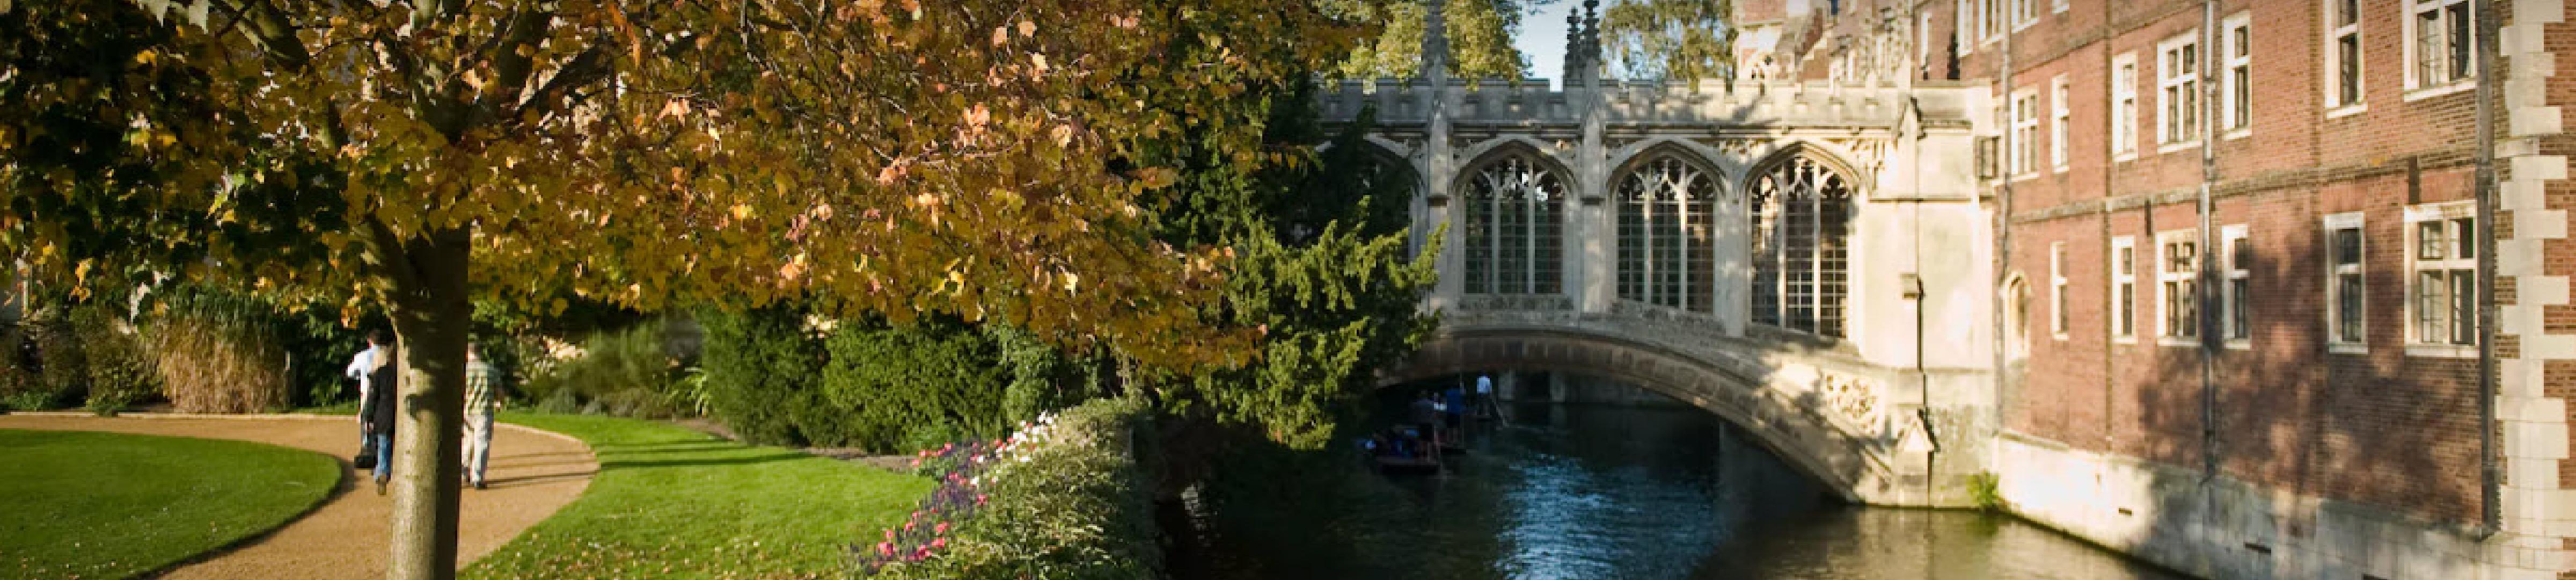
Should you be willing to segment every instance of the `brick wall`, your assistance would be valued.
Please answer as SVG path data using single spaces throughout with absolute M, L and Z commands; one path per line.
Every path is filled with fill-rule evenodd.
M 2031 281 L 2030 354 L 2006 403 L 2007 428 L 2081 449 L 2106 451 L 2195 470 L 2213 457 L 2225 475 L 2268 487 L 2376 506 L 2419 517 L 2474 524 L 2480 503 L 2475 358 L 2409 355 L 2405 333 L 2408 271 L 2405 212 L 2409 205 L 2471 199 L 2475 91 L 2410 94 L 2405 73 L 2404 0 L 2362 0 L 2363 107 L 2328 115 L 2323 2 L 2223 1 L 2217 18 L 2250 17 L 2253 93 L 2250 128 L 2217 140 L 2216 226 L 2244 225 L 2253 251 L 2249 272 L 2252 338 L 2216 357 L 2218 445 L 2203 449 L 2202 356 L 2196 345 L 2159 344 L 2155 233 L 2194 228 L 2203 152 L 2197 144 L 2159 152 L 2158 44 L 2203 27 L 2203 3 L 2183 0 L 2073 1 L 2065 12 L 2053 12 L 2050 0 L 2030 0 L 2038 17 L 2003 40 L 1978 36 L 1958 43 L 1960 78 L 1991 85 L 2000 105 L 2021 89 L 2040 94 L 2037 171 L 2010 180 L 2011 225 L 2008 272 Z M 2364 215 L 2367 352 L 2330 354 L 2325 347 L 2326 279 L 2323 216 L 2348 211 Z M 2110 239 L 2130 235 L 2137 247 L 2136 339 L 2110 337 Z M 2110 68 L 2115 56 L 2135 55 L 2138 120 L 2135 158 L 2110 152 Z M 1882 5 L 1911 31 L 1904 0 L 1846 2 L 1820 44 L 1884 29 Z M 1923 73 L 1936 80 L 1946 76 L 1959 1 L 1934 0 L 1911 7 L 1930 16 L 1933 44 Z M 2068 165 L 2048 167 L 2051 83 L 2058 74 L 2070 81 Z M 2049 248 L 2063 244 L 2069 327 L 2062 339 L 2049 332 Z M 2548 246 L 2552 274 L 2576 273 L 2576 248 L 2561 240 Z M 2546 327 L 2576 334 L 2576 306 L 2548 308 Z M 1799 76 L 1821 79 L 1832 53 L 1810 50 Z M 2552 186 L 2553 204 L 2576 199 L 2576 187 Z M 2566 385 L 2576 367 L 2559 366 L 2549 385 Z M 2008 43 L 2014 70 L 2007 85 L 2000 67 Z M 2201 83 L 2219 83 L 2224 67 L 2201 71 Z M 1996 111 L 1996 128 L 2009 128 L 2008 111 Z M 2576 463 L 2561 471 L 2576 484 Z M 2002 203 L 2001 182 L 1987 193 Z

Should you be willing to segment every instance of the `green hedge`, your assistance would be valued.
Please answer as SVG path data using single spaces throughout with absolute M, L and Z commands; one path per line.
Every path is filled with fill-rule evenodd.
M 1140 402 L 1104 398 L 1077 406 L 1008 440 L 987 462 L 965 462 L 967 469 L 943 480 L 943 486 L 915 517 L 916 526 L 862 539 L 856 572 L 863 577 L 893 579 L 1133 579 L 1158 577 L 1161 558 L 1153 516 L 1151 480 L 1133 450 L 1140 430 L 1148 429 Z M 953 497 L 974 498 L 963 502 L 938 500 Z M 935 522 L 948 522 L 944 534 Z
M 819 445 L 858 447 L 880 452 L 919 449 L 965 438 L 996 438 L 1007 426 L 1003 405 L 1009 377 L 1003 365 L 1001 347 L 988 335 L 965 323 L 939 318 L 925 318 L 908 327 L 844 323 L 827 342 L 830 360 L 822 376 L 823 399 L 837 411 L 828 425 L 807 425 L 806 436 Z
M 800 419 L 820 422 L 830 411 L 819 404 L 820 369 L 825 359 L 822 341 L 804 329 L 807 310 L 790 304 L 733 312 L 709 309 L 697 314 L 707 333 L 700 361 L 712 414 L 740 437 L 752 443 L 796 446 L 807 441 L 799 425 Z

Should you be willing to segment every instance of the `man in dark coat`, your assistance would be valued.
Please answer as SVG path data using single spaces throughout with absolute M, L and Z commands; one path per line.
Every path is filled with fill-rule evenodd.
M 375 452 L 376 459 L 373 474 L 379 495 L 384 494 L 390 476 L 392 459 L 392 443 L 397 414 L 398 389 L 396 383 L 397 365 L 393 363 L 393 349 L 389 333 L 378 328 L 369 335 L 369 342 L 379 354 L 364 371 L 371 386 L 362 399 L 359 414 L 364 429 Z

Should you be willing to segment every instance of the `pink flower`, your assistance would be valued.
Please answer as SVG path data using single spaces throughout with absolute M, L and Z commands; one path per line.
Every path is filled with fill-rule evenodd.
M 979 505 L 987 503 L 988 498 L 986 494 L 977 494 L 975 497 L 975 502 Z
M 896 535 L 896 530 L 892 529 L 887 529 L 884 533 L 885 538 L 889 541 L 893 540 Z
M 943 548 L 946 544 L 945 538 L 935 538 L 930 544 L 930 548 Z
M 913 531 L 917 529 L 918 522 L 907 522 L 902 529 L 907 532 Z
M 934 534 L 945 534 L 950 528 L 950 524 L 944 521 L 937 523 L 934 527 Z
M 894 545 L 890 542 L 882 542 L 877 546 L 878 550 L 882 555 L 889 556 L 894 555 Z

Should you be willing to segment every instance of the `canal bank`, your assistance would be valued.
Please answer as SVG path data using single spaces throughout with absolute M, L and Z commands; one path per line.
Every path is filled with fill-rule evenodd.
M 1973 512 L 1869 508 L 1845 504 L 1733 426 L 1703 411 L 1667 402 L 1558 403 L 1526 400 L 1502 406 L 1507 418 L 1467 430 L 1468 450 L 1444 476 L 1389 476 L 1370 473 L 1346 444 L 1330 452 L 1256 454 L 1192 495 L 1208 577 L 1232 579 L 1369 578 L 1917 579 L 2105 579 L 2164 580 L 2180 578 L 2074 538 L 2006 516 Z M 1392 398 L 1370 426 L 1385 425 L 1404 401 Z

